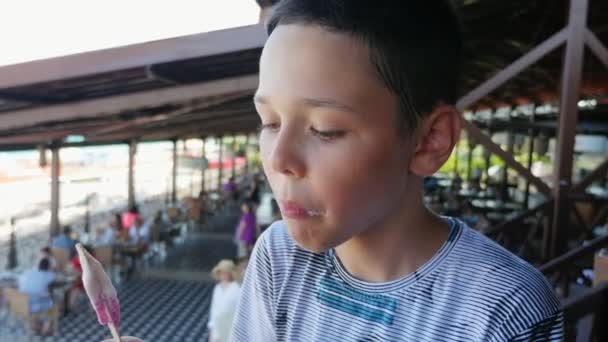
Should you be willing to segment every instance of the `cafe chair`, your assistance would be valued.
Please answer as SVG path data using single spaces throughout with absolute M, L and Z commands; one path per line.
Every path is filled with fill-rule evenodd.
M 51 248 L 51 253 L 56 262 L 58 272 L 65 273 L 66 269 L 70 262 L 70 252 L 68 249 L 60 248 Z
M 9 312 L 13 318 L 19 318 L 24 325 L 24 329 L 29 340 L 33 337 L 33 332 L 30 325 L 37 320 L 44 318 L 51 320 L 51 328 L 53 335 L 56 335 L 58 331 L 59 311 L 59 307 L 57 303 L 54 303 L 50 309 L 35 313 L 31 313 L 29 307 L 29 299 L 28 295 L 20 292 L 16 289 L 12 288 L 4 288 L 4 296 L 8 302 Z

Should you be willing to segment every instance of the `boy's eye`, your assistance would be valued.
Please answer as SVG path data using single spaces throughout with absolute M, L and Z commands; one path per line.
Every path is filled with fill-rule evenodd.
M 329 141 L 342 137 L 347 132 L 343 131 L 336 130 L 330 131 L 321 131 L 311 127 L 310 129 L 313 134 L 324 140 Z
M 259 130 L 260 132 L 264 130 L 268 130 L 275 131 L 279 129 L 280 127 L 281 126 L 277 123 L 264 123 L 260 124 L 258 131 Z

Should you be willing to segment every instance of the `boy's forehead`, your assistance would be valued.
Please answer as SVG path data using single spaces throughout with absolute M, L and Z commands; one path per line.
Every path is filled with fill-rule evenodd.
M 369 51 L 364 44 L 345 34 L 331 32 L 317 26 L 296 24 L 278 26 L 269 38 L 263 50 L 260 62 L 260 78 L 258 94 L 264 97 L 297 97 L 303 99 L 333 99 L 340 103 L 351 104 L 353 100 L 369 100 L 382 95 L 386 96 L 388 91 L 380 80 L 375 74 L 369 58 Z

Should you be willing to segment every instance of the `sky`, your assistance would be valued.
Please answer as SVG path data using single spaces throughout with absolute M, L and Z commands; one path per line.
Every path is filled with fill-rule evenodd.
M 259 16 L 259 8 L 255 0 L 102 0 L 55 0 L 51 1 L 31 0 L 4 0 L 0 5 L 0 66 L 120 46 L 253 24 L 257 23 Z

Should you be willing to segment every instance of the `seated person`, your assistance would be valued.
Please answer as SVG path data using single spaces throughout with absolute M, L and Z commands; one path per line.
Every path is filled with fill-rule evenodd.
M 71 227 L 65 226 L 63 229 L 62 234 L 57 235 L 51 239 L 51 248 L 59 248 L 66 249 L 70 251 L 70 257 L 76 254 L 75 246 L 78 241 L 72 238 L 72 232 Z
M 38 313 L 46 311 L 53 307 L 53 301 L 49 289 L 50 285 L 55 281 L 55 273 L 50 270 L 50 261 L 47 259 L 42 259 L 37 266 L 37 268 L 29 270 L 22 274 L 18 281 L 18 291 L 29 296 L 29 309 L 30 313 Z M 33 322 L 33 329 L 38 332 L 46 335 L 50 333 L 51 321 L 47 319 L 43 319 L 42 322 Z M 40 330 L 36 327 L 41 323 Z
M 133 246 L 145 246 L 149 244 L 150 240 L 150 222 L 145 222 L 142 217 L 137 217 L 133 225 L 129 230 L 129 238 L 130 236 L 129 244 Z
M 124 229 L 128 229 L 134 225 L 136 219 L 141 216 L 139 213 L 138 207 L 135 205 L 131 207 L 130 207 L 128 211 L 122 214 L 122 226 Z
M 144 222 L 143 218 L 137 217 L 134 224 L 128 231 L 129 237 L 122 249 L 121 254 L 127 258 L 127 278 L 129 278 L 135 271 L 137 260 L 148 251 L 151 238 L 150 231 L 150 226 L 152 222 Z
M 116 219 L 112 218 L 106 227 L 103 231 L 102 235 L 99 236 L 97 243 L 98 245 L 103 246 L 113 245 L 116 240 L 117 240 L 120 233 L 122 227 L 118 223 Z
M 40 256 L 36 263 L 38 265 L 43 259 L 47 259 L 48 260 L 50 264 L 50 268 L 52 271 L 56 271 L 57 266 L 57 262 L 53 256 L 52 253 L 50 246 L 46 246 L 40 249 Z

